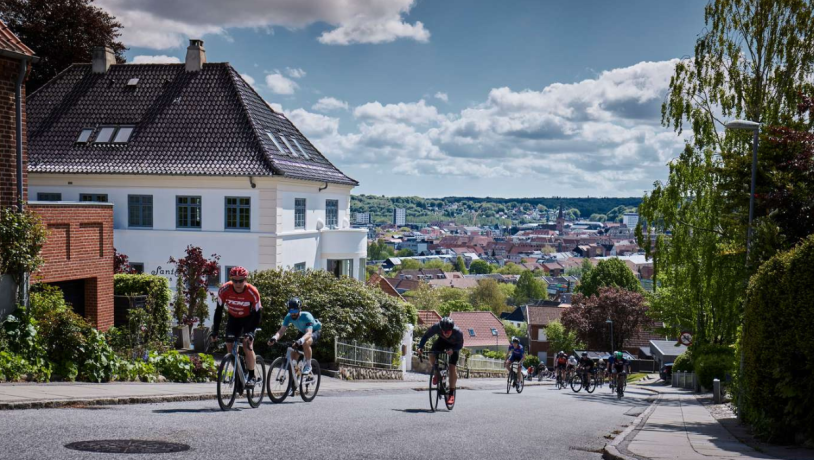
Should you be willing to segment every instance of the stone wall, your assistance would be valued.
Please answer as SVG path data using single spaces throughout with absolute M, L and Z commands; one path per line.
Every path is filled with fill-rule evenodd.
M 338 375 L 340 379 L 347 380 L 404 380 L 403 372 L 400 370 L 380 369 L 360 367 L 344 365 L 339 365 Z
M 463 379 L 468 378 L 506 378 L 506 371 L 488 371 L 472 370 L 458 367 L 458 377 Z M 429 361 L 425 359 L 423 362 L 419 362 L 419 358 L 413 357 L 412 368 L 413 372 L 423 373 L 429 375 L 431 368 Z

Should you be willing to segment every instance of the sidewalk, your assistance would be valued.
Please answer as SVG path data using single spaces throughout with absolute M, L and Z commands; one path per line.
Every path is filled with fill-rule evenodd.
M 155 383 L 114 382 L 101 384 L 85 383 L 22 383 L 0 384 L 0 410 L 48 408 L 75 405 L 109 405 L 201 400 L 216 398 L 216 386 L 215 382 L 205 383 Z M 412 390 L 425 389 L 428 383 L 424 382 L 401 380 L 362 380 L 350 381 L 322 376 L 320 394 L 327 392 Z M 469 389 L 505 388 L 506 379 L 460 379 L 458 388 Z M 543 385 L 543 382 L 526 382 L 527 386 Z
M 667 459 L 693 460 L 768 459 L 782 458 L 793 459 L 811 458 L 807 452 L 798 455 L 786 454 L 777 457 L 760 452 L 742 443 L 721 425 L 699 401 L 692 392 L 670 387 L 641 385 L 661 394 L 659 399 L 613 442 L 605 448 L 611 458 L 624 459 L 644 458 L 656 460 Z M 772 450 L 780 452 L 781 448 Z

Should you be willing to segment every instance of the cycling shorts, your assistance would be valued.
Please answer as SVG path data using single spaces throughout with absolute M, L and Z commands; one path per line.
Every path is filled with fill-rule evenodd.
M 236 338 L 240 338 L 243 334 L 253 332 L 255 332 L 250 329 L 252 321 L 251 316 L 241 317 L 235 317 L 231 315 L 228 315 L 228 319 L 226 325 L 226 341 L 229 343 L 234 343 L 235 339 L 229 339 L 228 336 L 233 336 Z
M 517 362 L 518 362 L 522 361 L 522 357 L 518 357 L 513 355 L 512 354 L 509 358 L 512 363 Z
M 320 330 L 312 331 L 311 335 L 312 341 L 312 345 L 314 345 L 318 342 L 320 337 L 321 337 L 321 328 Z M 302 338 L 306 333 L 300 333 L 297 339 L 298 340 Z
M 451 365 L 457 365 L 459 357 L 459 350 L 454 350 L 454 345 L 448 342 L 442 338 L 438 337 L 433 344 L 431 350 L 434 352 L 442 352 L 446 350 L 451 349 L 455 351 L 449 356 L 448 363 Z
M 556 365 L 557 369 L 562 369 L 562 370 L 566 369 L 566 363 L 561 363 L 563 364 L 557 363 Z

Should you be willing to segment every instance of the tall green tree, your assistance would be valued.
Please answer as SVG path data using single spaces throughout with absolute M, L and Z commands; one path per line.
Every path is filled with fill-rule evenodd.
M 545 327 L 546 337 L 550 345 L 551 356 L 559 351 L 563 351 L 569 353 L 579 349 L 585 350 L 585 344 L 579 340 L 575 331 L 571 330 L 567 330 L 559 319 L 551 322 Z
M 454 270 L 463 274 L 468 274 L 468 272 L 464 259 L 460 256 L 459 255 L 456 259 L 455 263 L 453 264 Z
M 471 274 L 488 274 L 493 272 L 493 266 L 487 262 L 482 260 L 474 260 L 470 265 L 469 270 Z
M 547 284 L 541 279 L 535 278 L 531 271 L 526 270 L 521 274 L 516 286 L 514 296 L 514 300 L 518 305 L 547 299 Z
M 506 303 L 506 296 L 500 288 L 497 281 L 493 279 L 485 279 L 479 281 L 477 287 L 471 292 L 471 303 L 480 310 L 487 310 L 491 311 L 498 316 L 509 309 Z
M 587 274 L 583 274 L 580 283 L 576 291 L 587 296 L 598 295 L 600 287 L 619 287 L 630 291 L 637 292 L 641 291 L 640 283 L 634 274 L 622 260 L 617 258 L 612 258 L 601 260 L 596 267 L 591 269 Z
M 111 47 L 119 63 L 125 63 L 124 55 L 125 47 L 119 40 L 122 26 L 115 18 L 102 9 L 93 5 L 93 0 L 0 0 L 0 19 L 29 47 L 40 57 L 40 61 L 34 64 L 26 84 L 26 92 L 30 94 L 73 63 L 84 63 L 91 62 L 93 47 L 104 45 Z
M 612 345 L 612 350 L 619 350 L 623 348 L 628 340 L 643 329 L 649 328 L 653 325 L 647 314 L 648 307 L 643 294 L 617 287 L 602 287 L 597 295 L 589 296 L 578 294 L 574 297 L 572 307 L 567 309 L 562 316 L 562 322 L 565 327 L 576 332 L 578 337 L 593 349 L 606 350 Z M 607 318 L 613 322 L 613 333 L 611 338 L 610 326 L 606 323 Z

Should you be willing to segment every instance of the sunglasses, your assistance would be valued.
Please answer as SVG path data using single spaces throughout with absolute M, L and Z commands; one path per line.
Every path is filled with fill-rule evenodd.
M 232 279 L 232 282 L 235 283 L 243 283 L 247 280 L 245 278 L 243 279 Z

